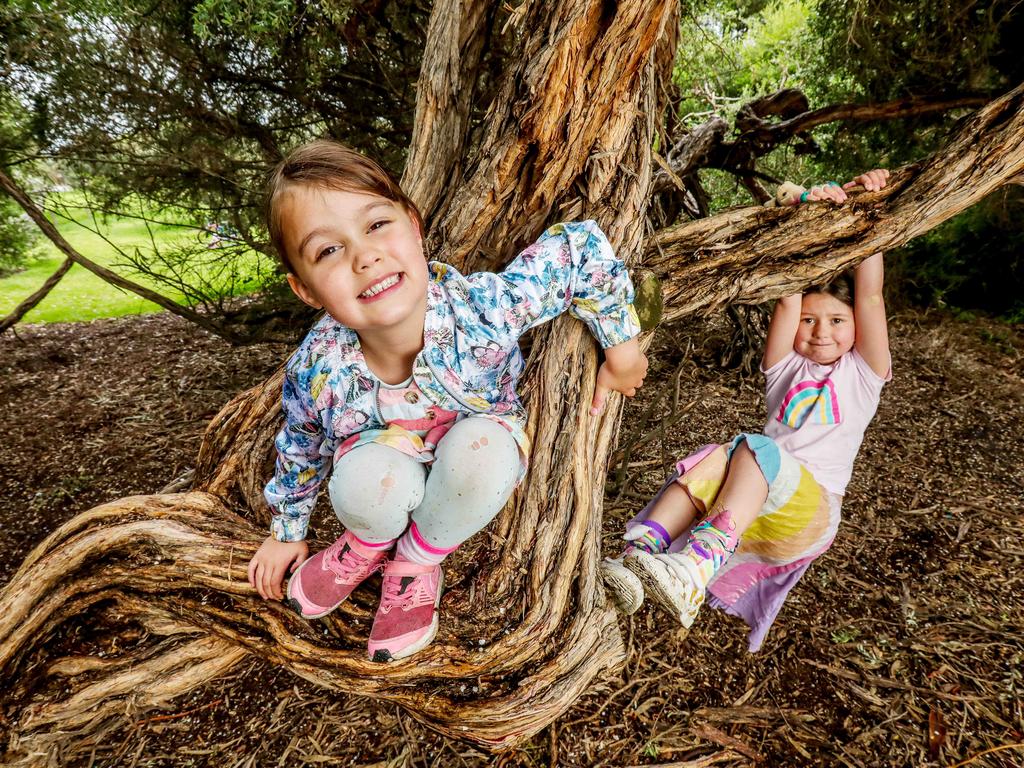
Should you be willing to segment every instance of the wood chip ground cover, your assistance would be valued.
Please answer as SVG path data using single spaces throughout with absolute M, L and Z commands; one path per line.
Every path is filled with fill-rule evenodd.
M 629 647 L 629 660 L 527 747 L 495 757 L 435 735 L 392 706 L 324 692 L 280 669 L 254 662 L 176 702 L 173 710 L 132 713 L 99 743 L 78 745 L 61 756 L 67 766 L 249 766 L 311 764 L 393 767 L 433 766 L 836 765 L 851 766 L 1019 766 L 1024 764 L 1024 541 L 1024 466 L 1019 449 L 1024 433 L 1024 339 L 1019 328 L 978 320 L 904 314 L 893 322 L 894 373 L 855 469 L 837 542 L 794 590 L 759 655 L 747 655 L 744 627 L 731 618 L 709 613 L 688 633 L 647 608 L 621 624 Z M 289 351 L 282 345 L 236 349 L 164 314 L 87 324 L 31 326 L 0 339 L 0 398 L 6 418 L 0 442 L 0 584 L 7 580 L 29 549 L 62 521 L 106 499 L 158 490 L 188 472 L 206 422 L 229 397 L 271 373 Z M 626 408 L 620 449 L 609 472 L 604 529 L 607 553 L 617 551 L 620 527 L 659 486 L 673 458 L 701 444 L 763 425 L 761 381 L 717 368 L 716 361 L 724 336 L 717 320 L 661 329 L 653 347 L 650 383 Z

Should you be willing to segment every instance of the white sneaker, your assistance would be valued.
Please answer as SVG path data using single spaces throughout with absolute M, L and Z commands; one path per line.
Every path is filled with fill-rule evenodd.
M 624 557 L 624 565 L 639 578 L 647 595 L 676 618 L 685 627 L 690 629 L 705 598 L 705 582 L 696 565 L 690 557 L 680 553 L 651 555 L 640 550 L 633 550 Z
M 644 599 L 643 585 L 638 577 L 624 566 L 621 555 L 619 558 L 605 558 L 600 566 L 601 575 L 606 589 L 613 599 L 618 610 L 625 615 L 630 615 L 636 612 L 642 604 Z

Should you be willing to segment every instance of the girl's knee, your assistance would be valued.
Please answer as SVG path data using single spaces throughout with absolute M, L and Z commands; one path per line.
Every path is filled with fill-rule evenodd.
M 781 464 L 781 456 L 777 444 L 769 437 L 759 434 L 744 434 L 735 439 L 730 457 L 730 468 L 739 465 L 759 473 L 769 486 L 774 482 L 779 472 Z
M 505 497 L 510 492 L 519 476 L 521 464 L 517 445 L 509 432 L 500 425 L 486 419 L 465 419 L 455 426 L 468 425 L 454 434 L 455 428 L 448 433 L 438 447 L 437 458 L 428 481 L 433 491 L 452 498 L 474 498 L 479 499 Z
M 518 463 L 518 447 L 509 431 L 494 421 L 483 417 L 470 417 L 457 423 L 441 440 L 437 452 L 439 460 L 466 462 L 476 465 L 486 462 L 508 460 L 513 457 Z
M 754 452 L 750 447 L 746 441 L 742 441 L 733 451 L 730 461 L 731 463 L 740 462 L 756 464 L 756 456 Z
M 345 455 L 337 464 L 329 482 L 328 490 L 333 509 L 342 524 L 355 531 L 373 531 L 376 538 L 395 538 L 407 526 L 410 512 L 422 502 L 424 488 L 424 470 L 420 464 L 396 451 L 380 446 L 364 446 Z M 362 452 L 355 460 L 345 461 L 358 451 Z M 384 452 L 371 450 L 367 448 L 383 448 Z

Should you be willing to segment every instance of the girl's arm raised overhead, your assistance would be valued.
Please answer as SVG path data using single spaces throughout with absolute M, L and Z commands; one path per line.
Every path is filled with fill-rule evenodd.
M 882 253 L 876 253 L 857 266 L 854 273 L 854 310 L 856 337 L 855 344 L 856 350 L 878 376 L 884 377 L 889 373 L 891 366 L 886 314 L 883 295 L 884 269 Z
M 768 370 L 785 358 L 794 348 L 794 341 L 800 320 L 802 301 L 802 294 L 794 294 L 779 299 L 775 306 L 767 335 L 765 348 L 761 365 L 762 370 Z

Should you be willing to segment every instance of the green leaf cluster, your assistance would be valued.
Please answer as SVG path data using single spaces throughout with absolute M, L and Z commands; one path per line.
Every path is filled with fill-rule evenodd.
M 43 160 L 56 163 L 74 187 L 84 193 L 97 214 L 138 214 L 137 203 L 148 217 L 191 224 L 198 232 L 211 223 L 232 227 L 244 249 L 268 252 L 261 220 L 261 206 L 267 171 L 294 145 L 318 136 L 331 136 L 373 156 L 399 173 L 411 133 L 417 80 L 429 8 L 421 2 L 322 0 L 10 0 L 0 7 L 1 87 L 31 139 L 0 146 L 4 168 Z M 154 253 L 137 261 L 136 268 L 157 278 L 168 273 L 168 258 L 183 279 L 180 291 L 215 308 L 221 300 L 214 287 L 248 285 L 251 277 L 243 273 L 199 284 L 193 277 L 210 271 L 181 268 L 181 257 Z
M 809 24 L 814 7 L 813 0 L 776 0 L 772 2 L 751 4 L 732 0 L 710 0 L 694 7 L 684 19 L 680 31 L 680 49 L 674 74 L 674 82 L 681 96 L 678 112 L 684 123 L 692 126 L 703 123 L 710 114 L 731 118 L 742 104 L 754 98 L 788 87 L 805 87 L 809 74 L 808 64 L 815 54 Z
M 15 201 L 0 193 L 0 277 L 22 268 L 31 255 L 39 239 L 38 231 Z M 18 102 L 9 91 L 0 86 L 0 166 L 11 167 L 13 160 L 34 146 L 34 126 L 29 116 L 25 115 Z M 40 163 L 25 163 L 9 172 L 20 178 L 39 180 Z

